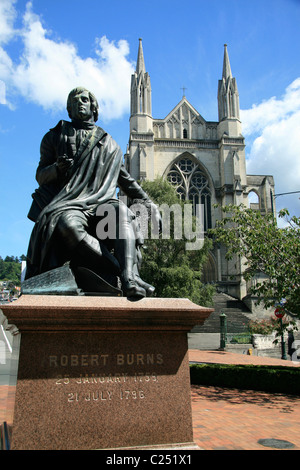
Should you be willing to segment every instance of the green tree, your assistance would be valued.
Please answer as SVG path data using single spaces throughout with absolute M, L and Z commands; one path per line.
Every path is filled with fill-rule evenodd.
M 273 214 L 263 215 L 258 211 L 248 209 L 242 205 L 238 206 L 230 205 L 222 208 L 225 217 L 216 223 L 216 228 L 210 231 L 217 242 L 221 242 L 227 246 L 227 258 L 230 259 L 234 256 L 238 256 L 244 261 L 244 278 L 251 281 L 257 273 L 262 273 L 264 277 L 255 281 L 251 288 L 251 293 L 257 297 L 259 302 L 263 302 L 265 308 L 271 307 L 283 301 L 285 310 L 300 317 L 300 218 L 290 216 L 286 208 L 280 212 L 278 217 L 285 218 L 287 223 L 286 228 L 279 228 Z
M 213 286 L 204 284 L 201 280 L 203 266 L 207 259 L 208 253 L 212 246 L 211 240 L 206 238 L 202 248 L 190 251 L 185 249 L 187 240 L 183 237 L 178 240 L 174 235 L 175 228 L 174 217 L 171 217 L 170 230 L 170 237 L 165 239 L 160 236 L 157 240 L 150 237 L 145 241 L 145 246 L 143 250 L 143 261 L 141 271 L 141 277 L 147 282 L 154 285 L 156 290 L 154 294 L 158 297 L 188 298 L 195 303 L 200 305 L 207 306 L 212 305 L 212 297 L 215 291 Z M 153 181 L 144 181 L 141 186 L 158 206 L 167 205 L 170 207 L 173 205 L 178 205 L 183 209 L 185 203 L 181 201 L 172 185 L 160 177 Z
M 0 280 L 3 281 L 10 281 L 16 285 L 20 285 L 21 279 L 20 281 L 21 275 L 21 264 L 18 257 L 12 256 L 6 256 L 4 260 L 0 257 Z

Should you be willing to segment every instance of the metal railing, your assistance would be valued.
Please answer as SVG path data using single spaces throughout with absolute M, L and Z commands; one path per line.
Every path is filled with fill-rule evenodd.
M 239 333 L 227 333 L 227 345 L 228 343 L 233 344 L 252 344 L 252 336 L 250 333 L 246 332 L 245 333 L 241 332 Z
M 227 343 L 228 344 L 251 344 L 252 342 L 252 336 L 249 332 L 229 333 L 227 331 L 227 317 L 226 315 L 223 311 L 220 315 L 220 349 L 225 349 Z

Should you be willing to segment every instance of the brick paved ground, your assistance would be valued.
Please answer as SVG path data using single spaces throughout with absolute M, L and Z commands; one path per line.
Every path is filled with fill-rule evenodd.
M 13 418 L 13 412 L 15 397 L 15 387 L 6 385 L 0 385 L 0 424 L 4 422 L 5 420 L 8 424 L 12 424 Z
M 213 350 L 206 351 L 202 350 L 189 350 L 189 360 L 194 362 L 213 363 L 236 364 L 278 365 L 285 366 L 300 367 L 300 361 L 294 362 L 290 360 L 284 360 L 273 358 L 258 356 L 242 354 L 234 353 L 225 351 Z
M 192 405 L 194 441 L 201 448 L 207 450 L 217 450 L 221 449 L 236 450 L 271 450 L 271 448 L 262 446 L 258 443 L 258 439 L 280 439 L 293 443 L 299 451 L 300 447 L 300 401 L 299 397 L 253 391 L 201 386 L 192 386 Z
M 192 404 L 194 439 L 201 449 L 208 450 L 275 450 L 270 447 L 265 447 L 257 442 L 261 439 L 279 439 L 295 444 L 294 449 L 300 450 L 300 397 L 288 395 L 247 390 L 228 389 L 216 387 L 198 386 L 192 385 Z M 299 363 L 277 359 L 243 355 L 218 351 L 189 351 L 190 361 L 201 362 L 269 364 L 286 365 L 298 367 Z

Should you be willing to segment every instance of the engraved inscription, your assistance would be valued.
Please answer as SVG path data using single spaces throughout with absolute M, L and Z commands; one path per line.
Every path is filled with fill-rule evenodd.
M 56 381 L 56 385 L 60 385 L 64 384 L 66 385 L 70 383 L 70 380 L 68 376 L 64 376 L 64 377 L 59 376 L 59 377 Z
M 127 354 L 118 354 L 114 356 L 111 356 L 107 354 L 85 354 L 57 355 L 53 355 L 49 356 L 49 367 L 75 367 L 98 366 L 107 366 L 113 364 L 120 366 L 128 365 L 132 366 L 143 365 L 163 365 L 163 355 L 158 353 L 158 354 L 149 353 L 145 354 L 136 354 L 131 353 Z
M 80 366 L 102 366 L 100 365 L 106 366 L 109 355 L 102 355 L 96 354 L 90 355 L 86 354 L 82 355 L 77 355 L 65 355 L 57 356 L 55 355 L 49 356 L 49 363 L 50 367 L 58 367 L 60 366 L 65 367 L 69 366 L 73 367 Z
M 76 392 L 71 392 L 67 394 L 67 400 L 69 403 L 80 402 L 103 402 L 110 401 L 115 398 L 122 400 L 130 400 L 145 399 L 145 392 L 142 390 L 121 390 L 118 394 L 110 390 L 106 391 L 102 391 L 88 392 L 83 394 Z
M 121 374 L 112 374 L 97 376 L 94 373 L 90 376 L 86 374 L 84 377 L 81 373 L 78 378 L 70 378 L 67 375 L 63 376 L 58 376 L 56 383 L 57 385 L 61 385 L 65 384 L 66 385 L 70 383 L 83 384 L 87 384 L 110 383 L 125 383 L 129 374 L 123 373 Z
M 156 382 L 158 381 L 158 377 L 156 373 L 155 372 L 149 373 L 137 372 L 139 373 L 135 373 L 134 377 L 134 381 L 137 382 Z
M 143 373 L 137 372 L 132 376 L 128 376 L 128 374 L 109 374 L 106 376 L 96 376 L 80 375 L 80 377 L 59 376 L 55 381 L 56 385 L 67 389 L 71 388 L 75 385 L 83 385 L 82 390 L 84 392 L 67 392 L 67 400 L 69 403 L 80 402 L 104 402 L 112 400 L 114 398 L 121 400 L 136 400 L 145 398 L 145 392 L 146 391 L 134 388 L 139 384 L 154 383 L 158 383 L 158 375 L 154 372 Z M 98 390 L 92 389 L 85 391 L 85 385 L 108 384 L 128 384 L 129 388 L 118 390 Z
M 76 378 L 76 383 L 78 384 L 91 383 L 89 384 L 103 383 L 107 382 L 108 383 L 122 383 L 126 382 L 128 374 L 124 373 L 121 374 L 112 374 L 97 376 L 94 373 L 90 376 L 86 375 L 84 376 L 80 375 L 80 376 L 77 380 Z
M 159 382 L 159 371 L 165 362 L 162 354 L 146 353 L 121 353 L 119 354 L 73 354 L 51 355 L 48 358 L 50 367 L 62 373 L 56 375 L 55 382 L 57 389 L 62 391 L 67 403 L 108 403 L 115 399 L 124 402 L 134 400 L 142 400 L 146 398 L 149 385 L 154 384 Z M 68 369 L 69 374 L 64 374 L 63 371 Z M 97 371 L 97 373 L 91 373 L 91 371 Z M 141 368 L 147 371 L 140 371 Z M 126 372 L 121 372 L 125 368 Z M 85 369 L 87 373 L 82 373 Z
M 126 399 L 124 400 L 133 399 L 135 400 L 139 398 L 141 399 L 145 398 L 145 396 L 144 391 L 140 390 L 136 391 L 137 390 L 129 391 L 131 390 L 120 391 L 120 396 L 121 400 Z
M 163 358 L 162 354 L 155 354 L 157 355 L 151 354 L 118 354 L 117 357 L 117 365 L 146 365 L 153 364 L 162 365 L 163 363 Z
M 78 378 L 70 378 L 68 375 L 60 376 L 56 379 L 56 385 L 66 385 L 74 383 L 79 384 L 84 384 L 123 383 L 132 381 L 137 382 L 158 382 L 158 375 L 154 372 L 145 372 L 147 373 L 140 372 L 136 372 L 133 376 L 129 377 L 127 373 L 117 374 L 111 374 L 98 376 L 94 374 L 90 376 L 86 374 L 84 377 L 81 373 Z

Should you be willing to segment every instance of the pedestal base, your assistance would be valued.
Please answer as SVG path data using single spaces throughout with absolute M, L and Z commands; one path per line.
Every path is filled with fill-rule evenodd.
M 144 448 L 178 446 L 191 446 L 193 441 L 187 337 L 187 331 L 197 324 L 203 323 L 212 310 L 200 307 L 185 299 L 144 299 L 138 302 L 130 302 L 124 298 L 93 298 L 54 296 L 23 296 L 4 311 L 10 323 L 15 324 L 21 332 L 21 343 L 12 440 L 12 449 L 49 450 Z

